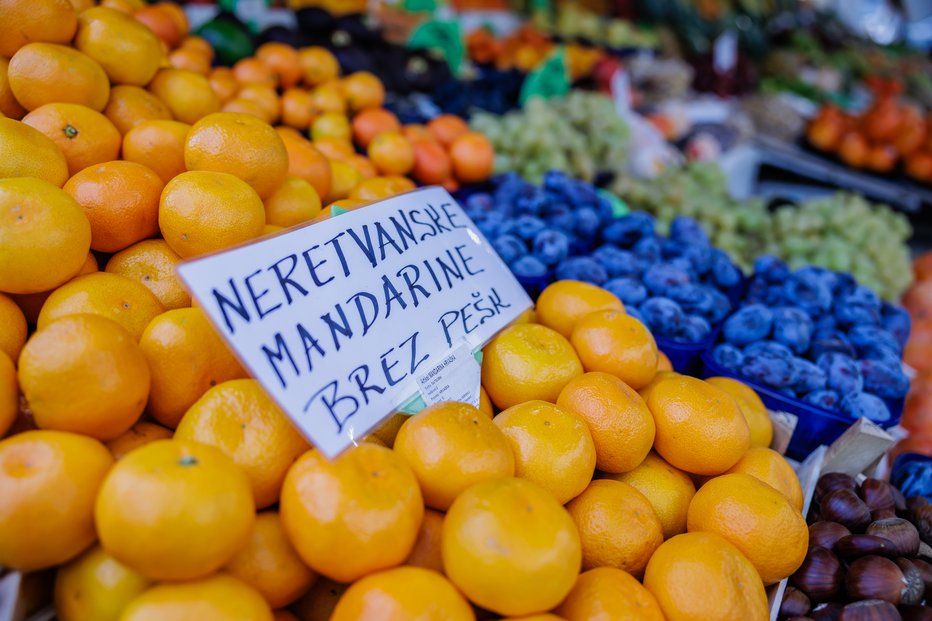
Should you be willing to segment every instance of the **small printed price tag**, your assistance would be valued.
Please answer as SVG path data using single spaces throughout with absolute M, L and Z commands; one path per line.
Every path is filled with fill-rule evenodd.
M 183 263 L 177 268 L 180 278 L 242 363 L 315 446 L 332 458 L 364 436 L 393 410 L 416 411 L 418 405 L 453 399 L 478 404 L 480 366 L 472 354 L 531 305 L 530 299 L 501 259 L 447 191 L 429 186 L 253 243 Z

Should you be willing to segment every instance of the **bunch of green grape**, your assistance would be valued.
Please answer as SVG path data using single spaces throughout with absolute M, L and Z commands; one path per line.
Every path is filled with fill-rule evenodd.
M 873 204 L 858 195 L 840 192 L 829 196 L 782 207 L 771 213 L 760 199 L 737 201 L 729 196 L 723 173 L 715 163 L 694 163 L 683 168 L 669 167 L 653 179 L 638 179 L 627 176 L 617 178 L 611 189 L 634 208 L 649 211 L 657 217 L 659 232 L 665 234 L 671 220 L 679 215 L 691 216 L 702 224 L 714 244 L 729 253 L 733 260 L 749 274 L 756 258 L 766 253 L 782 258 L 794 269 L 804 265 L 815 265 L 850 273 L 862 284 L 871 288 L 886 299 L 897 300 L 912 280 L 909 250 L 906 243 L 912 232 L 907 218 L 884 205 Z
M 610 98 L 602 94 L 579 91 L 574 91 L 565 98 L 552 100 L 534 98 L 528 101 L 524 108 L 501 116 L 485 113 L 476 114 L 471 121 L 472 128 L 484 134 L 492 141 L 496 151 L 496 172 L 516 171 L 532 183 L 539 183 L 547 170 L 559 170 L 586 181 L 592 181 L 599 172 L 621 173 L 628 159 L 629 127 L 618 115 Z

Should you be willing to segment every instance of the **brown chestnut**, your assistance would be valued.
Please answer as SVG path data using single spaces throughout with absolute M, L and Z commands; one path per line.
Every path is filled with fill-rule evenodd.
M 841 562 L 833 552 L 821 546 L 812 546 L 808 551 L 804 561 L 791 578 L 793 585 L 807 595 L 812 603 L 827 602 L 841 594 L 844 581 L 844 575 Z
M 893 544 L 889 541 L 879 536 L 867 534 L 853 534 L 842 538 L 836 542 L 834 550 L 842 559 L 851 560 L 864 556 L 873 555 L 885 556 L 886 557 L 898 556 L 893 549 Z
M 897 607 L 901 615 L 903 621 L 932 621 L 932 608 L 921 605 L 901 605 Z
M 811 603 L 807 595 L 798 589 L 791 586 L 787 586 L 784 592 L 783 599 L 780 606 L 779 615 L 781 617 L 805 616 L 811 610 Z
M 919 534 L 915 526 L 905 519 L 894 517 L 875 521 L 866 528 L 866 534 L 878 536 L 888 540 L 892 545 L 892 549 L 895 550 L 897 556 L 912 557 L 918 553 L 920 539 Z
M 895 508 L 895 503 L 893 493 L 893 486 L 887 482 L 879 479 L 869 478 L 863 481 L 858 493 L 865 503 L 872 511 L 887 510 L 893 511 Z
M 809 527 L 809 546 L 817 545 L 828 549 L 832 549 L 838 540 L 851 534 L 849 530 L 844 526 L 836 522 L 820 521 L 812 523 Z
M 914 506 L 909 513 L 909 519 L 916 528 L 922 541 L 931 546 L 932 546 L 932 505 L 927 504 Z
M 918 507 L 925 506 L 932 504 L 923 496 L 912 496 L 906 499 L 906 503 L 907 509 L 911 511 Z
M 839 621 L 902 621 L 899 613 L 896 607 L 890 603 L 882 600 L 875 599 L 853 602 L 845 606 L 839 618 Z
M 899 489 L 891 485 L 891 490 L 894 498 L 894 502 L 895 510 L 901 514 L 907 511 L 907 507 L 906 498 Z
M 912 560 L 913 565 L 918 569 L 928 590 L 932 587 L 932 564 L 919 558 L 913 559 Z M 929 591 L 931 595 L 932 591 Z
M 838 621 L 838 620 L 843 609 L 843 604 L 832 602 L 834 603 L 824 603 L 817 606 L 810 612 L 810 617 L 815 621 Z
M 845 585 L 848 596 L 853 600 L 881 599 L 894 604 L 899 604 L 908 585 L 902 571 L 893 561 L 879 556 L 866 556 L 853 561 L 849 567 L 845 581 Z
M 871 517 L 872 521 L 875 521 L 883 519 L 898 517 L 896 512 L 891 509 L 883 509 L 881 510 L 871 511 Z
M 836 490 L 843 489 L 854 491 L 858 488 L 856 480 L 849 475 L 842 473 L 828 473 L 821 476 L 816 485 L 814 493 L 814 500 L 820 503 L 823 497 Z
M 839 522 L 853 532 L 861 532 L 871 521 L 870 510 L 867 506 L 851 489 L 836 489 L 825 496 L 820 503 L 821 515 L 824 520 Z
M 900 558 L 895 560 L 897 565 L 903 573 L 906 583 L 906 587 L 902 594 L 901 603 L 907 605 L 912 605 L 919 604 L 923 599 L 925 592 L 925 583 L 922 575 L 914 563 L 907 559 Z

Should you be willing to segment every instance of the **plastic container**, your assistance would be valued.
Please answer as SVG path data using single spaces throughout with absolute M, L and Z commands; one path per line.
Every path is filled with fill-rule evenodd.
M 678 373 L 694 376 L 698 376 L 701 372 L 703 367 L 702 354 L 713 347 L 718 335 L 719 328 L 714 328 L 704 340 L 694 343 L 683 341 L 661 336 L 655 336 L 655 340 L 659 349 L 669 358 L 674 370 Z
M 721 366 L 713 360 L 711 347 L 701 354 L 702 369 L 701 377 L 725 376 L 740 380 L 755 390 L 768 408 L 772 410 L 785 412 L 796 415 L 798 420 L 786 453 L 788 457 L 801 461 L 822 444 L 829 445 L 845 432 L 855 421 L 841 413 L 827 410 L 804 402 L 752 381 L 735 372 Z M 905 399 L 883 399 L 891 415 L 888 420 L 877 424 L 885 429 L 897 425 L 902 415 Z

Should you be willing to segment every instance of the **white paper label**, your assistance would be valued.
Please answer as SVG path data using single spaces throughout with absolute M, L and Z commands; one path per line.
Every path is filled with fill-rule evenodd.
M 328 220 L 180 265 L 177 273 L 241 361 L 309 439 L 328 457 L 333 457 L 368 432 L 391 411 L 419 391 L 419 379 L 458 347 L 471 354 L 532 304 L 529 298 L 494 250 L 446 190 L 432 186 L 382 201 Z M 445 398 L 466 394 L 455 372 L 449 389 L 429 388 Z
M 430 405 L 446 401 L 457 401 L 467 403 L 479 408 L 481 375 L 481 368 L 468 346 L 462 344 L 437 361 L 435 365 L 417 378 L 418 385 L 422 396 L 426 404 Z

